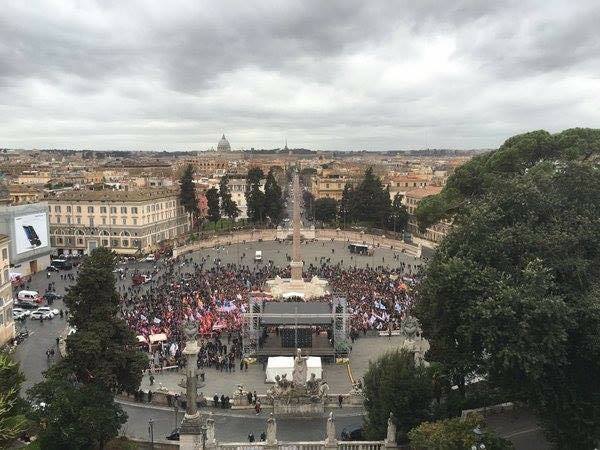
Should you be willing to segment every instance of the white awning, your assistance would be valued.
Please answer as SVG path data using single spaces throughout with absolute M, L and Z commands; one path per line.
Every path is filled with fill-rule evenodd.
M 156 342 L 160 342 L 168 340 L 166 334 L 162 333 L 158 333 L 160 334 L 154 334 L 149 336 L 150 344 L 152 344 Z
M 281 376 L 285 373 L 287 379 L 291 381 L 293 372 L 294 362 L 294 357 L 269 357 L 265 374 L 266 378 L 266 382 L 276 382 L 275 378 L 277 375 Z M 308 357 L 307 364 L 307 381 L 311 378 L 311 374 L 314 373 L 317 379 L 322 379 L 322 372 L 321 357 Z

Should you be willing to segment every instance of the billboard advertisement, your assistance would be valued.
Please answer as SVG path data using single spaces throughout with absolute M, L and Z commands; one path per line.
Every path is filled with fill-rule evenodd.
M 48 232 L 47 213 L 36 213 L 14 218 L 15 232 L 15 243 L 16 253 L 19 254 L 39 248 L 47 247 L 49 245 L 48 240 Z

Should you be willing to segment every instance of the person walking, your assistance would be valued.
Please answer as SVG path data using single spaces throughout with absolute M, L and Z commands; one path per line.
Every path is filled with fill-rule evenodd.
M 255 404 L 255 409 L 256 415 L 259 415 L 261 412 L 261 405 L 260 400 L 257 400 Z
M 248 435 L 248 442 L 251 443 L 255 442 L 255 438 L 252 432 L 251 431 Z
M 339 394 L 338 396 L 338 400 L 339 408 L 342 408 L 343 400 L 344 399 L 342 394 Z

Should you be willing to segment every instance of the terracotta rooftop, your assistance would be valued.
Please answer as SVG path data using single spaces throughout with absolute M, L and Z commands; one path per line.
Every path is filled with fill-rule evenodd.
M 415 189 L 410 191 L 406 192 L 406 197 L 421 199 L 430 196 L 435 195 L 440 193 L 443 187 L 435 186 L 427 186 L 427 187 Z

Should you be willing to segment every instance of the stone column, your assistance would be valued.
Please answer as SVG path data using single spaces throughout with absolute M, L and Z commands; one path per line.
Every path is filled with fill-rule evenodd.
M 296 171 L 294 174 L 293 187 L 293 197 L 294 201 L 293 210 L 293 242 L 291 268 L 291 276 L 292 280 L 302 280 L 302 273 L 303 263 L 300 252 L 300 242 L 301 238 L 300 233 L 300 204 L 301 200 L 300 193 L 299 175 Z
M 184 333 L 186 337 L 186 344 L 183 353 L 186 357 L 186 412 L 180 428 L 180 448 L 187 450 L 196 450 L 202 447 L 202 422 L 197 407 L 197 357 L 199 350 L 196 339 L 198 330 L 198 326 L 197 322 L 189 320 L 184 326 Z

